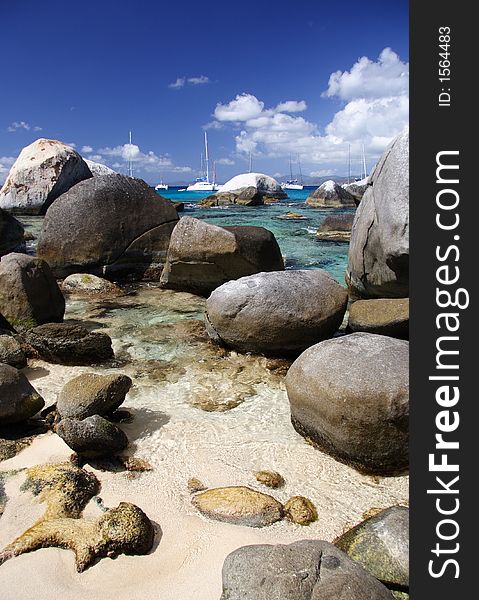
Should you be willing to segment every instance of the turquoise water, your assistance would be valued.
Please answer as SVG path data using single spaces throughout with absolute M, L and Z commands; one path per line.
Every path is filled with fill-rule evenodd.
M 289 198 L 272 205 L 253 207 L 241 207 L 243 206 L 203 208 L 197 206 L 197 202 L 209 194 L 205 193 L 178 191 L 178 187 L 161 192 L 164 197 L 185 203 L 185 211 L 181 214 L 195 217 L 216 225 L 249 225 L 262 226 L 273 232 L 286 259 L 286 268 L 291 269 L 304 269 L 323 268 L 332 274 L 340 283 L 344 284 L 344 274 L 347 264 L 348 244 L 343 242 L 321 242 L 316 239 L 316 231 L 327 215 L 331 214 L 331 209 L 315 209 L 305 205 L 305 200 L 315 188 L 309 187 L 302 190 L 288 190 Z M 302 221 L 279 220 L 278 217 L 291 211 L 299 213 L 309 219 Z M 344 209 L 339 212 L 347 212 L 355 209 Z

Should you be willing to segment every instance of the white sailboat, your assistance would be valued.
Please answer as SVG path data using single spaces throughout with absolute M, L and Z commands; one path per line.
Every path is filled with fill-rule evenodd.
M 168 190 L 168 184 L 165 184 L 162 177 L 160 177 L 160 183 L 159 183 L 155 186 L 155 190 L 157 191 L 164 190 L 164 191 Z
M 300 179 L 296 178 L 293 178 L 292 168 L 291 155 L 289 160 L 290 170 L 290 179 L 285 182 L 281 183 L 282 189 L 291 190 L 303 190 L 304 187 L 302 177 L 300 161 L 298 155 L 298 166 L 300 177 Z
M 196 178 L 195 182 L 187 187 L 185 191 L 203 192 L 218 191 L 219 187 L 214 180 L 210 183 L 209 176 L 209 165 L 208 146 L 207 133 L 206 130 L 204 134 L 205 152 L 205 163 L 206 171 L 202 177 Z

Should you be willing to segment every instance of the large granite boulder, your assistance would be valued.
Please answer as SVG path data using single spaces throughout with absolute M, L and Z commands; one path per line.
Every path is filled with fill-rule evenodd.
M 402 339 L 409 339 L 409 298 L 389 299 L 381 299 L 359 300 L 351 304 L 349 311 L 348 329 L 353 332 L 366 332 L 395 337 Z
M 62 321 L 65 309 L 65 301 L 62 293 L 47 263 L 39 258 L 17 253 L 10 253 L 0 259 L 0 311 L 13 326 L 32 327 L 45 323 Z
M 377 513 L 346 532 L 335 541 L 335 545 L 364 567 L 369 572 L 391 589 L 403 591 L 407 591 L 409 587 L 409 509 L 401 506 L 393 506 Z
M 280 272 L 261 273 L 226 283 L 213 291 L 206 303 L 205 321 L 208 333 L 213 340 L 226 346 L 245 352 L 262 353 L 272 355 L 285 355 L 298 353 L 310 346 L 333 335 L 341 325 L 347 303 L 347 292 L 325 270 L 300 270 Z
M 44 214 L 53 201 L 70 188 L 79 182 L 92 177 L 92 173 L 83 159 L 73 148 L 59 141 L 41 138 L 23 149 L 11 169 L 3 186 L 0 191 L 0 207 L 10 212 L 18 214 Z
M 178 220 L 177 212 L 171 202 L 155 193 L 143 180 L 132 178 L 117 174 L 111 174 L 92 178 L 75 186 L 55 201 L 46 214 L 38 244 L 38 255 L 48 261 L 56 276 L 63 277 L 73 273 L 86 272 L 110 278 L 159 278 L 165 260 L 171 233 Z
M 370 175 L 368 187 L 358 208 L 352 230 L 346 279 L 353 295 L 364 298 L 387 297 L 407 297 L 409 293 L 409 134 L 406 130 L 394 140 L 386 150 Z
M 329 180 L 320 185 L 306 200 L 306 204 L 314 208 L 339 208 L 356 207 L 356 201 L 352 195 L 338 184 L 332 180 Z
M 234 204 L 249 206 L 255 206 L 264 204 L 266 199 L 282 199 L 287 197 L 287 195 L 275 179 L 267 175 L 259 173 L 246 173 L 235 176 L 224 184 L 218 192 L 204 199 L 199 203 L 205 206 L 212 206 Z
M 128 445 L 128 439 L 125 433 L 113 423 L 98 415 L 92 415 L 80 421 L 75 419 L 65 418 L 60 421 L 55 427 L 55 431 L 74 452 L 85 457 L 101 457 L 112 456 L 125 449 Z
M 306 350 L 291 366 L 286 377 L 286 387 L 290 404 L 292 424 L 299 433 L 325 452 L 363 472 L 381 475 L 402 474 L 408 467 L 409 369 L 409 342 L 385 336 L 365 333 L 356 333 L 322 342 Z
M 28 331 L 24 335 L 25 342 L 32 347 L 38 356 L 47 362 L 71 365 L 88 365 L 101 363 L 113 358 L 112 340 L 107 334 L 99 332 L 90 332 L 81 325 L 66 323 L 48 323 L 34 328 Z
M 91 172 L 93 176 L 101 176 L 110 174 L 114 174 L 117 172 L 105 165 L 100 163 L 89 160 L 84 158 L 84 160 Z
M 351 194 L 354 198 L 357 205 L 359 205 L 366 190 L 368 185 L 369 177 L 356 181 L 349 183 L 343 184 L 341 187 Z
M 394 600 L 386 587 L 343 552 L 328 542 L 317 540 L 301 540 L 288 545 L 253 545 L 241 547 L 226 556 L 222 571 L 222 600 Z
M 208 224 L 203 221 L 186 216 L 181 219 L 173 231 L 169 246 L 166 264 L 161 277 L 162 285 L 168 288 L 206 295 L 227 281 L 260 272 L 284 270 L 284 264 L 280 249 L 273 234 L 265 228 L 248 226 L 220 227 Z
M 0 257 L 11 252 L 21 252 L 25 250 L 24 228 L 20 222 L 4 210 L 0 209 Z
M 33 416 L 44 407 L 44 401 L 29 382 L 25 375 L 12 366 L 0 363 L 0 425 L 5 425 L 24 421 Z

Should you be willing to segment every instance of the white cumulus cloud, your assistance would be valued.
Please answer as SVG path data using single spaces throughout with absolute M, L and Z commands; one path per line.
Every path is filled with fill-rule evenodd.
M 24 121 L 19 121 L 21 122 L 13 122 L 7 127 L 7 131 L 10 132 L 15 132 L 21 129 L 28 131 L 32 130 L 33 131 L 37 132 L 42 130 L 42 127 L 36 126 L 32 126 L 28 123 Z
M 88 154 L 93 152 L 93 148 L 92 147 L 88 145 L 83 145 L 80 152 Z
M 264 107 L 264 103 L 259 100 L 253 95 L 244 93 L 236 96 L 236 98 L 227 104 L 218 103 L 214 112 L 214 117 L 219 121 L 246 121 L 258 117 L 262 114 Z

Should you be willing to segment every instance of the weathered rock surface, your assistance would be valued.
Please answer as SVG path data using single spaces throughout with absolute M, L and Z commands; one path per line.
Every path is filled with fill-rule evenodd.
M 288 197 L 287 195 L 276 180 L 269 176 L 259 173 L 248 173 L 235 176 L 223 185 L 218 192 L 202 200 L 200 204 L 204 206 L 213 206 L 235 204 L 247 206 L 255 206 L 264 204 L 267 199 L 280 199 Z
M 252 545 L 242 547 L 229 554 L 225 560 L 222 571 L 223 592 L 220 600 L 394 600 L 387 588 L 344 553 L 328 542 L 313 540 L 302 540 L 289 545 Z
M 261 273 L 226 283 L 215 290 L 207 300 L 205 318 L 208 333 L 213 340 L 240 351 L 281 355 L 297 353 L 312 345 L 333 335 L 341 325 L 347 302 L 347 292 L 324 270 L 305 270 L 265 273 Z
M 63 320 L 65 308 L 65 300 L 48 264 L 44 261 L 38 258 L 17 253 L 10 253 L 0 259 L 0 311 L 13 326 L 30 327 L 50 322 L 59 322 Z
M 258 482 L 268 487 L 275 489 L 284 486 L 285 481 L 281 474 L 275 471 L 263 470 L 255 473 L 255 477 Z
M 318 229 L 316 235 L 318 240 L 323 241 L 349 241 L 351 234 L 351 230 L 354 219 L 354 213 L 350 212 L 342 213 L 332 215 L 328 215 Z
M 365 333 L 356 333 L 322 342 L 308 349 L 293 363 L 286 377 L 286 386 L 291 409 L 292 424 L 300 434 L 309 439 L 322 450 L 364 472 L 385 475 L 404 473 L 408 465 L 408 418 L 409 346 L 408 342 L 389 337 Z
M 56 200 L 46 214 L 38 244 L 38 254 L 48 262 L 56 276 L 63 277 L 73 273 L 86 272 L 109 278 L 121 278 L 138 279 L 159 278 L 165 260 L 171 233 L 178 220 L 178 214 L 171 202 L 155 193 L 144 181 L 117 174 L 112 174 L 92 178 L 75 186 Z
M 409 132 L 405 131 L 395 139 L 386 150 L 370 175 L 368 187 L 357 210 L 351 236 L 349 251 L 349 258 L 346 276 L 348 284 L 353 294 L 363 298 L 390 297 L 407 297 L 409 293 Z
M 190 217 L 183 217 L 176 226 L 172 234 L 165 267 L 161 277 L 163 287 L 207 295 L 227 281 L 260 272 L 284 270 L 284 264 L 280 249 L 274 236 L 270 231 L 261 227 L 238 226 L 234 227 L 218 227 Z
M 122 404 L 132 384 L 132 380 L 127 375 L 101 375 L 93 373 L 84 373 L 70 380 L 61 390 L 57 400 L 56 408 L 61 417 L 67 417 L 81 420 L 96 414 L 102 416 L 110 414 Z
M 0 363 L 0 425 L 16 423 L 23 421 L 33 416 L 44 407 L 44 401 L 29 382 L 25 375 L 12 366 Z
M 92 173 L 83 159 L 73 148 L 59 141 L 40 138 L 23 149 L 11 169 L 3 186 L 0 191 L 0 207 L 10 212 L 21 214 L 44 214 L 55 199 L 79 182 L 92 177 Z
M 303 496 L 294 496 L 285 503 L 284 508 L 286 517 L 294 523 L 305 526 L 317 520 L 318 516 L 316 508 L 312 502 L 307 498 Z
M 84 158 L 84 160 L 88 167 L 90 171 L 94 177 L 99 176 L 107 175 L 117 173 L 113 169 L 103 164 Z
M 349 315 L 348 328 L 354 332 L 367 332 L 372 333 L 405 339 L 409 338 L 409 298 L 399 299 L 382 299 L 360 300 L 355 302 L 350 306 Z
M 283 518 L 283 508 L 282 504 L 269 495 L 244 487 L 239 486 L 209 489 L 194 496 L 192 500 L 193 505 L 205 516 L 221 521 L 233 524 L 254 527 L 262 527 L 270 525 Z
M 4 316 L 0 313 L 0 334 L 6 334 L 15 333 L 15 330 L 11 324 L 6 320 Z
M 329 180 L 320 185 L 306 200 L 306 204 L 315 208 L 338 208 L 355 207 L 356 203 L 354 197 L 347 191 L 338 184 L 332 180 Z
M 63 291 L 72 294 L 87 296 L 116 297 L 123 294 L 121 288 L 113 283 L 107 280 L 88 273 L 76 273 L 65 278 L 61 286 Z
M 90 332 L 80 325 L 63 323 L 59 324 L 47 324 L 36 327 L 28 331 L 25 335 L 25 340 L 39 355 L 46 362 L 73 365 L 87 365 L 99 363 L 109 360 L 113 357 L 113 351 L 111 345 L 111 339 L 107 334 L 94 332 Z
M 362 522 L 345 533 L 335 541 L 335 545 L 345 552 L 375 577 L 391 588 L 406 591 L 409 587 L 409 509 L 399 506 L 393 506 Z
M 4 363 L 19 369 L 24 368 L 27 364 L 27 359 L 18 341 L 13 336 L 4 334 L 3 335 L 0 330 L 0 363 Z
M 0 208 L 0 257 L 11 252 L 20 252 L 25 251 L 24 229 L 22 224 L 10 214 Z
M 349 183 L 343 184 L 342 187 L 353 196 L 358 206 L 361 201 L 363 196 L 367 188 L 369 178 L 367 177 L 361 180 Z
M 55 431 L 65 442 L 72 450 L 82 456 L 91 458 L 98 457 L 112 456 L 125 449 L 128 444 L 128 439 L 124 432 L 117 426 L 101 416 L 95 414 L 80 421 L 75 419 L 65 418 L 60 421 L 55 427 Z

